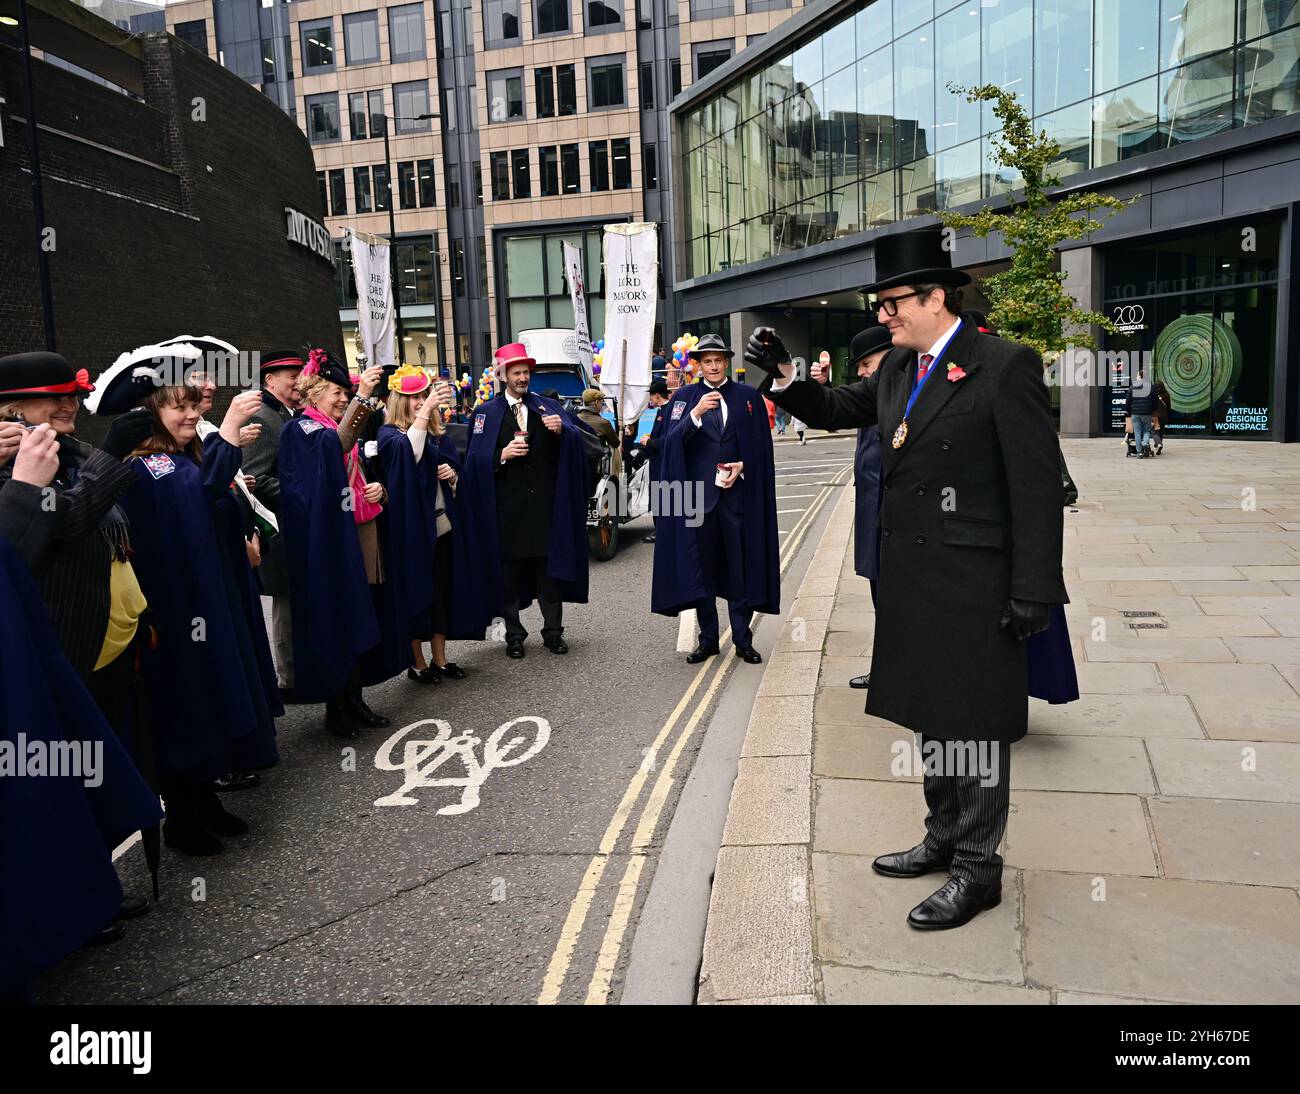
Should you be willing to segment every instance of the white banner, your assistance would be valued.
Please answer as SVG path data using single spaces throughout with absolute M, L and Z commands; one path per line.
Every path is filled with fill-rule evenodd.
M 620 424 L 634 422 L 646 406 L 652 374 L 653 336 L 657 304 L 658 263 L 657 258 L 657 225 L 653 223 L 606 224 L 604 239 L 605 280 L 605 340 L 600 384 L 615 403 Z
M 352 231 L 350 235 L 350 250 L 355 276 L 359 334 L 369 365 L 392 366 L 398 364 L 396 353 L 396 330 L 391 277 L 390 249 L 388 241 Z
M 585 284 L 582 271 L 583 267 L 582 252 L 575 246 L 566 241 L 562 243 L 565 274 L 569 285 L 574 315 L 574 327 L 577 344 L 578 354 L 586 376 L 591 378 L 593 359 L 593 354 L 585 293 Z

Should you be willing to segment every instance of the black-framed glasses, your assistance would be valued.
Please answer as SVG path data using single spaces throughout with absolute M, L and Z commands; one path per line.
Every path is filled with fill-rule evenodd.
M 887 317 L 896 317 L 899 302 L 913 297 L 929 295 L 928 291 L 914 290 L 914 291 L 890 298 L 877 300 L 868 304 L 869 309 L 874 313 L 884 312 Z

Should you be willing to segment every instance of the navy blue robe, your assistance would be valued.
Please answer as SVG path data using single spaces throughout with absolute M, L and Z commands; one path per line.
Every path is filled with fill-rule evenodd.
M 326 701 L 342 693 L 363 654 L 380 644 L 381 632 L 375 604 L 367 579 L 353 512 L 344 503 L 350 496 L 342 448 L 336 431 L 299 413 L 284 427 L 277 456 L 281 488 L 280 528 L 286 550 L 291 602 L 294 658 L 294 692 L 303 702 Z
M 0 776 L 0 1000 L 24 996 L 28 980 L 66 956 L 116 917 L 123 895 L 111 859 L 111 850 L 133 832 L 156 824 L 163 814 L 157 795 L 148 788 L 61 649 L 32 578 L 10 544 L 0 539 L 0 683 L 0 739 L 17 749 L 19 732 L 25 735 L 29 755 L 32 742 L 103 742 L 98 786 L 87 787 L 80 776 Z
M 765 403 L 755 388 L 732 380 L 722 388 L 730 423 L 736 435 L 745 476 L 731 489 L 744 491 L 744 601 L 752 611 L 772 615 L 780 611 L 780 569 L 776 511 L 773 447 Z M 651 611 L 665 615 L 675 615 L 709 595 L 706 571 L 698 551 L 696 529 L 688 526 L 683 512 L 661 513 L 657 517 Z M 686 439 L 695 428 L 689 414 L 708 389 L 702 382 L 680 388 L 666 407 L 668 419 L 663 435 L 660 482 L 688 484 Z
M 132 525 L 133 566 L 159 632 L 158 649 L 144 651 L 142 660 L 160 778 L 178 776 L 205 782 L 229 771 L 269 767 L 277 761 L 273 715 L 280 712 L 278 700 L 269 701 L 256 652 L 254 628 L 261 631 L 260 644 L 266 643 L 261 612 L 249 614 L 243 598 L 251 596 L 251 575 L 241 535 L 219 535 L 217 513 L 223 501 L 234 504 L 228 492 L 242 460 L 240 449 L 216 435 L 209 438 L 201 466 L 187 455 L 158 453 L 129 460 L 138 483 L 120 502 Z
M 547 573 L 558 583 L 562 601 L 573 603 L 588 602 L 588 552 L 586 526 L 586 490 L 588 471 L 582 432 L 557 403 L 530 392 L 524 398 L 530 412 L 540 415 L 559 415 L 562 420 L 556 489 L 547 558 Z M 476 408 L 471 418 L 468 449 L 461 489 L 479 549 L 479 559 L 475 569 L 483 594 L 482 601 L 486 611 L 479 634 L 504 611 L 500 538 L 496 505 L 495 445 L 508 404 L 504 394 L 499 394 Z M 527 608 L 536 593 L 527 580 L 521 582 L 519 608 Z
M 880 431 L 878 426 L 859 428 L 854 462 L 855 520 L 854 565 L 856 574 L 870 580 L 878 580 L 880 552 L 879 529 L 879 515 L 881 500 L 882 457 Z
M 1062 704 L 1077 700 L 1079 696 L 1077 677 L 1064 608 L 1062 604 L 1053 604 L 1051 608 L 1049 628 L 1026 640 L 1028 680 L 1028 695 L 1053 704 Z

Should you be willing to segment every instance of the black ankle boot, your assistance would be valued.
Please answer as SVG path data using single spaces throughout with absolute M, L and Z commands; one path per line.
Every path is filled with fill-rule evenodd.
M 360 685 L 353 685 L 344 694 L 344 709 L 357 722 L 364 726 L 380 728 L 391 726 L 390 720 L 376 713 L 365 703 Z
M 165 816 L 163 827 L 163 839 L 166 845 L 188 855 L 207 856 L 221 853 L 224 847 L 207 825 L 203 804 L 202 788 L 185 780 L 168 780 L 163 789 Z
M 356 739 L 359 735 L 359 729 L 355 721 L 345 707 L 341 697 L 337 697 L 328 701 L 325 706 L 325 728 L 330 734 L 343 739 Z
M 204 827 L 220 836 L 232 837 L 245 835 L 249 830 L 249 824 L 226 810 L 217 793 L 213 790 L 206 788 L 207 792 L 201 800 Z

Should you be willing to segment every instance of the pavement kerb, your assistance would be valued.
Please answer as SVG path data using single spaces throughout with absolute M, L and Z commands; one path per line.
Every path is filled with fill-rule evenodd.
M 854 492 L 850 487 L 841 492 L 768 659 L 748 723 L 711 890 L 697 998 L 699 1004 L 750 1001 L 802 1003 L 819 1001 L 820 989 L 814 956 L 811 863 L 814 804 L 812 782 L 812 707 L 818 687 L 827 631 L 822 613 L 827 583 L 837 584 L 849 548 L 854 512 Z M 806 725 L 789 724 L 794 710 L 807 713 Z

